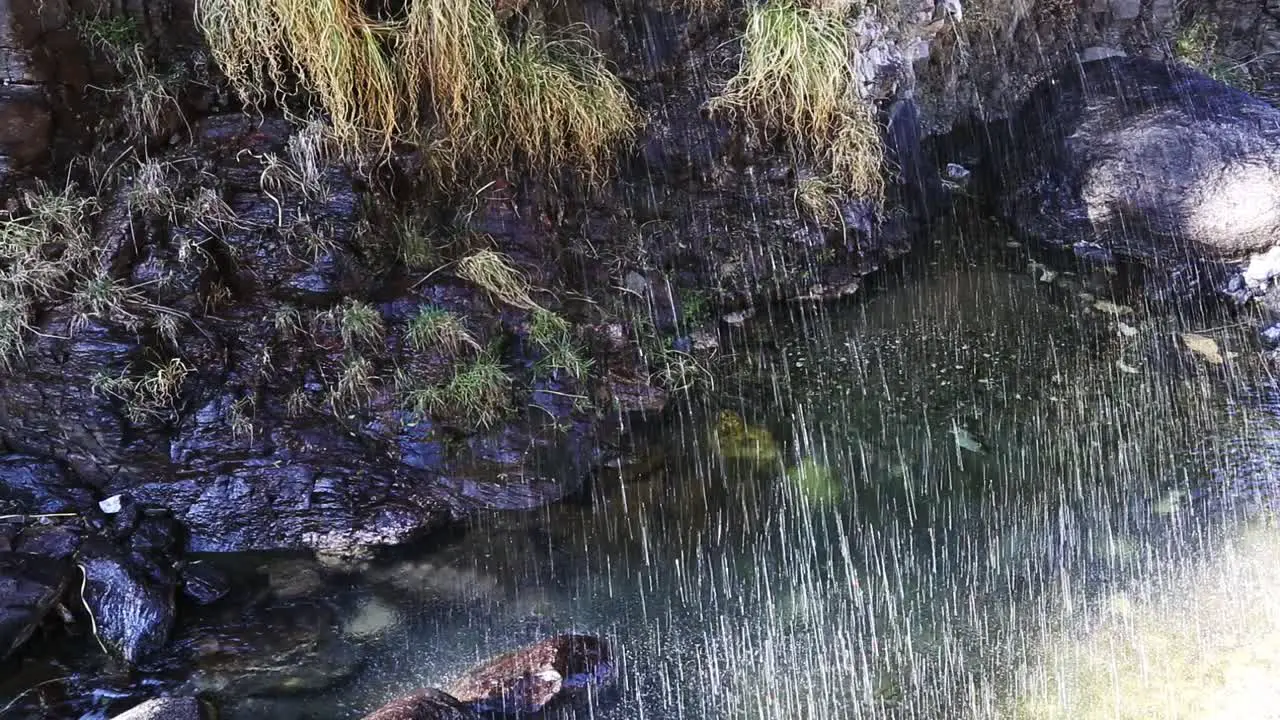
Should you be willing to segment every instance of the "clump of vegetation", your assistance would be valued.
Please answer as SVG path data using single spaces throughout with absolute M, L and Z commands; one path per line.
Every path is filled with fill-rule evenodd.
M 405 393 L 410 410 L 420 415 L 434 414 L 443 416 L 468 419 L 480 427 L 487 427 L 500 420 L 512 409 L 510 377 L 499 363 L 496 352 L 491 347 L 464 368 L 456 369 L 450 379 L 442 385 L 423 387 L 402 374 L 397 378 Z
M 433 269 L 441 264 L 439 253 L 433 243 L 426 225 L 416 217 L 402 216 L 396 219 L 393 226 L 393 233 L 397 243 L 400 260 L 409 268 L 415 270 L 424 270 Z
M 437 348 L 449 356 L 456 356 L 465 345 L 480 350 L 479 345 L 466 327 L 460 315 L 436 306 L 422 306 L 406 328 L 405 338 L 417 352 L 425 352 Z
M 798 181 L 795 194 L 797 203 L 818 220 L 829 220 L 838 213 L 838 207 L 836 201 L 840 193 L 840 186 L 829 178 L 821 176 L 802 178 Z
M 712 109 L 730 112 L 762 132 L 786 132 L 794 149 L 824 164 L 833 180 L 850 193 L 879 200 L 883 193 L 883 148 L 872 105 L 859 96 L 850 58 L 853 47 L 844 21 L 850 4 L 838 3 L 811 8 L 793 0 L 770 0 L 751 9 L 743 42 L 743 55 L 738 73 L 729 82 L 722 95 L 712 100 Z
M 128 193 L 129 207 L 160 217 L 169 217 L 174 214 L 177 204 L 172 188 L 172 183 L 165 165 L 155 160 L 140 161 L 134 174 L 133 181 Z
M 541 308 L 533 310 L 528 338 L 544 355 L 538 362 L 534 370 L 554 372 L 561 371 L 576 380 L 580 381 L 586 378 L 593 364 L 573 336 L 572 329 L 563 317 Z
M 57 193 L 41 185 L 36 191 L 23 194 L 26 215 L 9 215 L 0 220 L 0 364 L 7 366 L 23 354 L 26 336 L 32 329 L 31 320 L 37 303 L 57 298 L 91 267 L 98 251 L 93 244 L 89 229 L 89 217 L 95 206 L 94 199 L 78 197 L 72 186 Z
M 384 338 L 384 325 L 380 312 L 370 304 L 354 299 L 348 298 L 338 311 L 338 326 L 344 345 L 349 348 L 353 348 L 360 344 L 372 347 L 379 345 Z
M 682 324 L 688 328 L 700 326 L 709 320 L 711 315 L 710 300 L 705 293 L 697 291 L 691 291 L 680 294 L 680 313 Z
M 532 310 L 540 308 L 530 295 L 532 287 L 526 275 L 517 268 L 509 257 L 492 250 L 484 249 L 462 258 L 458 262 L 458 271 L 460 276 L 480 287 L 494 299 L 520 309 Z
M 127 127 L 137 134 L 152 136 L 159 134 L 164 128 L 164 119 L 167 111 L 182 112 L 175 93 L 183 78 L 180 73 L 164 73 L 155 65 L 146 53 L 142 35 L 136 22 L 129 17 L 119 15 L 107 17 L 99 16 L 79 19 L 78 26 L 81 36 L 91 45 L 99 50 L 109 59 L 125 82 L 124 87 L 116 91 L 124 94 L 124 116 Z
M 403 19 L 391 21 L 374 20 L 355 0 L 198 0 L 195 15 L 220 66 L 247 105 L 256 106 L 291 89 L 290 72 L 324 109 L 339 147 L 349 150 L 373 146 L 386 153 L 395 141 L 422 141 L 419 119 L 430 116 L 438 123 L 441 137 L 434 147 L 444 154 L 446 167 L 462 159 L 499 164 L 520 155 L 537 169 L 567 164 L 594 174 L 617 144 L 635 131 L 637 112 L 618 79 L 606 70 L 602 58 L 578 30 L 554 38 L 537 28 L 529 29 L 521 42 L 508 40 L 489 0 L 412 0 L 405 5 Z
M 345 358 L 336 382 L 330 394 L 331 411 L 338 416 L 346 410 L 366 404 L 372 399 L 377 379 L 372 361 L 361 355 L 353 355 Z
M 118 377 L 100 373 L 92 379 L 90 384 L 92 391 L 120 399 L 124 405 L 126 416 L 132 421 L 138 423 L 151 419 L 167 417 L 173 412 L 184 382 L 194 370 L 181 359 L 176 357 L 162 363 L 153 363 L 145 373 L 134 377 L 128 369 Z
M 1182 27 L 1174 39 L 1173 53 L 1176 58 L 1221 82 L 1247 91 L 1254 89 L 1254 83 L 1246 64 L 1237 62 L 1221 54 L 1218 30 L 1214 23 L 1205 18 L 1198 18 Z

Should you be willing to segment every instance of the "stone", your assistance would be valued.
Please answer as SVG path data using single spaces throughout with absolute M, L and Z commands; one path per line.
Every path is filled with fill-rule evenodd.
M 469 670 L 445 689 L 450 695 L 479 713 L 533 714 L 577 705 L 616 679 L 616 668 L 610 644 L 602 638 L 593 635 L 565 634 L 552 637 L 498 656 Z
M 1023 234 L 1055 247 L 1093 247 L 1145 263 L 1240 261 L 1273 248 L 1280 237 L 1280 110 L 1191 69 L 1136 57 L 1112 57 L 1067 67 L 1037 88 L 1010 122 L 993 131 L 1001 212 Z
M 86 577 L 82 600 L 92 615 L 95 636 L 108 652 L 131 664 L 137 664 L 156 654 L 167 643 L 175 618 L 174 597 L 175 581 L 155 572 L 146 561 L 125 552 L 104 538 L 93 537 L 87 539 L 77 554 L 77 563 Z
M 112 720 L 203 720 L 207 717 L 201 702 L 195 698 L 189 697 L 173 697 L 171 698 L 160 698 L 149 700 L 121 714 L 113 716 Z
M 469 708 L 445 692 L 434 689 L 424 689 L 394 700 L 364 717 L 363 720 L 464 720 L 477 717 Z

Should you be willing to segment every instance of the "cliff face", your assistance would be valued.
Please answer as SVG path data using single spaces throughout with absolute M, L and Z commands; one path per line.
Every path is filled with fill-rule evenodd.
M 123 492 L 173 511 L 191 532 L 191 547 L 224 550 L 294 546 L 333 548 L 403 541 L 480 508 L 529 508 L 573 492 L 593 465 L 621 453 L 621 428 L 664 405 L 670 392 L 711 384 L 715 321 L 742 323 L 763 303 L 812 301 L 856 293 L 862 277 L 910 250 L 912 234 L 945 199 L 922 141 L 970 119 L 1008 113 L 1036 81 L 1078 53 L 1182 54 L 1250 84 L 1274 61 L 1275 7 L 1209 2 L 1192 17 L 1175 17 L 1171 1 L 879 2 L 843 10 L 858 98 L 874 108 L 885 152 L 883 204 L 831 188 L 823 164 L 777 135 L 747 131 L 752 119 L 707 109 L 739 69 L 748 10 L 739 4 L 630 0 L 500 4 L 503 21 L 563 28 L 582 22 L 640 110 L 642 125 L 601 182 L 532 176 L 515 163 L 440 183 L 427 148 L 401 144 L 378 163 L 345 162 L 312 123 L 285 120 L 277 107 L 245 113 L 196 29 L 189 1 L 12 0 L 0 13 L 0 198 L 8 212 L 0 337 L 7 367 L 0 404 L 0 435 L 7 449 L 59 462 L 40 466 L 104 495 Z

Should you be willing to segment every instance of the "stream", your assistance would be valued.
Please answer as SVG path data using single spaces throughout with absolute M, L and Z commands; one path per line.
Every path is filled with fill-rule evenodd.
M 1086 276 L 1057 276 L 1011 251 L 1000 259 L 967 260 L 942 254 L 852 302 L 779 306 L 723 333 L 715 387 L 634 438 L 636 463 L 600 475 L 585 496 L 538 512 L 482 516 L 466 533 L 357 563 L 276 556 L 209 557 L 236 578 L 237 595 L 185 622 L 175 642 L 181 662 L 125 677 L 79 667 L 84 683 L 53 716 L 106 717 L 112 701 L 146 687 L 214 693 L 226 718 L 354 719 L 402 693 L 444 681 L 493 653 L 566 629 L 604 633 L 616 639 L 622 658 L 618 691 L 589 714 L 602 720 L 896 718 L 1280 718 L 1280 534 L 1273 515 L 1280 497 L 1280 393 L 1254 358 L 1249 332 L 1213 315 L 1160 313 L 1096 298 Z M 28 685 L 63 671 L 91 647 L 85 640 L 21 680 Z M 1222 357 L 1189 350 L 1183 332 L 1214 338 Z M 21 686 L 0 683 L 0 708 Z

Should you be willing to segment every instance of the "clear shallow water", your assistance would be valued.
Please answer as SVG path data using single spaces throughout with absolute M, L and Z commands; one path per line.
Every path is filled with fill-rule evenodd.
M 300 716 L 351 717 L 403 691 L 441 681 L 476 660 L 544 632 L 567 628 L 610 632 L 626 651 L 621 702 L 593 713 L 599 718 L 846 718 L 1271 717 L 1275 703 L 1241 713 L 1241 698 L 1261 691 L 1235 676 L 1280 677 L 1280 617 L 1264 600 L 1280 589 L 1272 560 L 1280 556 L 1280 534 L 1267 520 L 1280 494 L 1280 408 L 1265 376 L 1244 371 L 1244 355 L 1224 369 L 1178 347 L 1173 332 L 1206 329 L 1205 319 L 1123 317 L 1128 338 L 1110 309 L 1024 274 L 954 266 L 842 309 L 795 308 L 791 316 L 756 319 L 762 330 L 726 339 L 738 372 L 723 379 L 704 407 L 686 408 L 653 446 L 650 472 L 600 480 L 592 501 L 528 516 L 491 518 L 444 553 L 381 568 L 402 594 L 353 589 L 348 620 L 372 655 L 359 678 Z M 1248 348 L 1244 334 L 1214 331 L 1224 350 Z M 1207 661 L 1227 669 L 1206 675 L 1197 669 Z M 453 593 L 449 611 L 431 604 Z
M 609 633 L 625 652 L 620 701 L 590 715 L 613 720 L 696 718 L 1279 718 L 1280 630 L 1280 531 L 1269 521 L 1280 497 L 1280 398 L 1250 357 L 1243 329 L 1213 329 L 1214 319 L 1154 317 L 1105 305 L 1027 273 L 961 264 L 939 265 L 920 277 L 843 307 L 787 307 L 723 338 L 727 369 L 704 403 L 680 409 L 656 439 L 636 437 L 645 470 L 600 478 L 587 500 L 529 515 L 494 515 L 445 548 L 329 570 L 295 559 L 263 562 L 289 617 L 305 617 L 310 598 L 323 597 L 338 610 L 301 626 L 300 637 L 321 626 L 334 640 L 286 660 L 289 666 L 341 664 L 351 677 L 328 690 L 231 692 L 227 718 L 355 718 L 399 694 L 446 680 L 477 660 L 552 632 L 571 629 Z M 1177 331 L 1202 331 L 1239 356 L 1223 367 L 1178 347 Z

